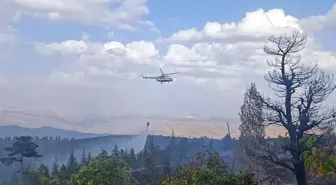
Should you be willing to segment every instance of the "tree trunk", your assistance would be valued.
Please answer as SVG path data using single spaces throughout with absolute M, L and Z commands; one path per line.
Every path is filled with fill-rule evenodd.
M 306 175 L 305 166 L 303 161 L 302 161 L 298 163 L 294 165 L 294 167 L 296 172 L 295 176 L 296 174 L 297 185 L 307 185 Z
M 290 138 L 291 142 L 291 147 L 292 147 L 297 151 L 291 151 L 292 158 L 299 162 L 293 164 L 294 166 L 297 185 L 307 185 L 306 174 L 305 165 L 303 160 L 301 160 L 301 156 L 302 152 L 300 152 L 299 147 L 299 140 L 303 138 L 303 133 L 299 132 L 298 134 L 294 128 L 291 128 L 289 131 Z

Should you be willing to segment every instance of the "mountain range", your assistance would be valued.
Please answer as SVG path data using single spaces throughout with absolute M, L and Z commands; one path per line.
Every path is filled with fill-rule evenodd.
M 7 126 L 16 125 L 21 127 L 25 127 L 25 129 L 17 127 L 8 127 L 0 128 L 2 130 L 7 129 L 10 131 L 0 131 L 0 134 L 13 133 L 28 133 L 43 134 L 51 136 L 56 135 L 60 136 L 62 135 L 72 137 L 86 137 L 90 136 L 111 134 L 112 135 L 128 135 L 139 134 L 144 132 L 148 132 L 152 134 L 168 136 L 172 134 L 172 130 L 176 136 L 197 137 L 206 136 L 210 138 L 222 138 L 228 133 L 227 122 L 230 124 L 230 134 L 234 137 L 239 137 L 239 121 L 231 119 L 219 118 L 214 117 L 210 118 L 188 117 L 175 117 L 153 116 L 132 115 L 118 116 L 99 116 L 75 117 L 63 114 L 40 112 L 31 112 L 19 110 L 0 110 L 0 126 Z M 284 135 L 284 130 L 275 127 L 267 129 L 266 134 L 271 137 L 276 137 L 280 135 Z M 150 122 L 150 126 L 147 128 L 147 122 Z
M 110 135 L 108 134 L 104 134 L 84 133 L 71 130 L 66 130 L 54 128 L 46 126 L 45 126 L 38 128 L 29 128 L 23 127 L 16 125 L 10 125 L 6 126 L 0 126 L 0 137 L 6 137 L 23 136 L 27 136 L 50 137 L 73 138 L 80 139 L 95 137 L 104 136 Z

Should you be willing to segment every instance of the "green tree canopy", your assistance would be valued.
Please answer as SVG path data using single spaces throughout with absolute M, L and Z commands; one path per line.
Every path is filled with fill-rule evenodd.
M 23 162 L 23 158 L 26 157 L 28 158 L 33 157 L 37 158 L 38 157 L 42 157 L 36 150 L 38 147 L 39 146 L 32 141 L 32 137 L 28 136 L 19 136 L 21 137 L 17 137 L 15 142 L 13 143 L 11 147 L 6 147 L 5 150 L 9 152 L 8 157 L 2 158 L 0 160 L 3 164 L 8 165 L 9 165 L 14 162 Z
M 72 182 L 75 185 L 87 185 L 91 184 L 108 185 L 126 185 L 137 184 L 135 180 L 132 179 L 131 170 L 127 164 L 118 156 L 113 155 L 109 156 L 98 157 L 92 160 L 89 164 L 82 167 L 77 174 L 73 175 Z
M 28 136 L 19 136 L 21 137 L 16 137 L 14 142 L 11 147 L 6 147 L 5 150 L 10 153 L 8 153 L 7 157 L 1 158 L 0 157 L 0 162 L 6 165 L 9 165 L 15 162 L 19 162 L 20 164 L 20 170 L 19 172 L 20 176 L 19 180 L 19 184 L 22 185 L 23 180 L 24 166 L 23 168 L 24 158 L 33 158 L 43 157 L 37 151 L 38 145 L 32 141 L 32 137 Z
M 173 176 L 168 176 L 159 184 L 164 185 L 255 185 L 256 183 L 253 173 L 238 173 L 236 174 L 229 170 L 226 163 L 220 157 L 217 152 L 211 152 L 207 154 L 199 153 L 195 160 L 178 171 L 177 175 Z
M 316 175 L 320 176 L 327 175 L 336 175 L 336 143 L 331 143 L 330 145 L 322 147 L 318 147 L 317 144 L 317 139 L 319 139 L 315 136 L 310 136 L 306 141 L 302 140 L 300 141 L 303 143 L 309 148 L 311 148 L 312 149 L 303 153 L 303 156 L 307 170 L 312 174 L 309 175 Z

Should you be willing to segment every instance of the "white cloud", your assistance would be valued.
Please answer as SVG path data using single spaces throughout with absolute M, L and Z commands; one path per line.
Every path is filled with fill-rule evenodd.
M 37 45 L 35 49 L 39 52 L 43 54 L 57 54 L 74 55 L 78 55 L 81 59 L 85 59 L 85 57 L 89 57 L 93 56 L 98 57 L 107 57 L 107 59 L 112 59 L 116 60 L 120 58 L 137 63 L 144 63 L 158 55 L 159 51 L 155 48 L 154 44 L 150 42 L 140 41 L 134 41 L 125 45 L 119 42 L 115 41 L 108 42 L 104 43 L 99 43 L 89 42 L 81 40 L 78 41 L 74 40 L 68 40 L 60 43 L 52 43 L 48 44 L 42 43 Z
M 89 75 L 113 76 L 118 76 L 118 74 L 137 73 L 146 67 L 151 68 L 163 65 L 168 69 L 175 70 L 181 70 L 183 78 L 187 81 L 192 81 L 198 84 L 208 84 L 211 80 L 219 89 L 229 89 L 235 86 L 239 83 L 253 81 L 253 76 L 257 76 L 264 75 L 269 68 L 266 63 L 269 58 L 262 49 L 264 44 L 267 44 L 267 38 L 273 34 L 289 33 L 294 29 L 298 29 L 304 31 L 301 25 L 301 20 L 285 14 L 283 10 L 277 9 L 266 11 L 259 9 L 253 12 L 248 12 L 242 20 L 238 22 L 227 23 L 207 22 L 202 31 L 198 31 L 194 28 L 179 31 L 172 35 L 168 40 L 175 42 L 167 46 L 167 52 L 160 51 L 152 42 L 136 41 L 126 44 L 114 41 L 103 43 L 93 43 L 81 41 L 65 41 L 61 43 L 56 43 L 40 45 L 40 50 L 45 53 L 56 52 L 67 54 L 73 53 L 78 55 L 77 66 L 81 66 L 74 71 L 80 70 Z M 334 65 L 335 56 L 333 52 L 327 51 L 323 51 L 321 45 L 314 39 L 314 35 L 310 35 L 306 48 L 303 52 L 303 61 L 310 61 L 319 60 L 322 68 L 331 70 L 330 65 Z M 191 44 L 176 43 L 187 40 L 195 42 Z M 132 79 L 127 75 L 122 75 L 127 78 Z M 336 67 L 335 70 L 330 71 L 336 72 Z
M 140 71 L 134 71 L 137 70 L 136 66 L 140 66 L 144 64 L 151 65 L 155 65 L 159 52 L 151 42 L 137 41 L 125 44 L 115 41 L 103 43 L 92 42 L 80 40 L 78 41 L 73 40 L 63 41 L 64 42 L 47 44 L 45 43 L 41 43 L 36 46 L 35 50 L 43 55 L 55 57 L 60 56 L 61 59 L 68 60 L 68 70 L 64 71 L 56 71 L 50 76 L 53 82 L 57 82 L 57 78 L 61 84 L 90 85 L 104 85 L 108 84 L 107 81 L 115 79 L 132 79 L 136 77 L 140 74 Z
M 17 13 L 16 7 L 12 5 L 10 0 L 3 0 L 1 1 L 0 2 L 0 10 L 1 14 L 0 19 L 0 28 L 7 27 L 9 23 L 16 20 L 20 17 L 18 11 Z
M 140 63 L 146 63 L 146 61 L 147 61 L 158 55 L 159 52 L 155 47 L 153 43 L 149 43 L 144 41 L 139 41 L 141 42 L 133 42 L 126 45 L 127 50 L 127 54 L 128 58 L 129 58 Z
M 333 73 L 336 74 L 336 52 L 328 51 L 312 51 L 312 52 L 306 55 L 306 58 L 313 62 L 318 61 L 319 66 L 325 70 Z
M 23 15 L 31 15 L 36 18 L 46 19 L 53 21 L 69 21 L 82 23 L 88 25 L 99 26 L 105 28 L 119 28 L 129 30 L 137 30 L 144 25 L 150 29 L 157 29 L 153 23 L 142 18 L 150 13 L 147 6 L 147 0 L 84 0 L 86 1 L 78 0 L 3 0 L 6 4 L 5 8 L 10 7 L 12 11 L 6 15 L 10 17 L 6 19 L 13 18 L 13 13 Z M 0 25 L 1 23 L 1 18 L 0 19 Z
M 67 40 L 60 43 L 41 44 L 39 44 L 36 46 L 36 50 L 42 53 L 47 54 L 59 53 L 64 54 L 79 54 L 84 53 L 88 51 L 88 46 L 86 42 L 82 41 L 71 40 Z
M 320 31 L 328 31 L 332 33 L 333 33 L 336 27 L 336 21 L 335 23 L 336 15 L 336 4 L 334 4 L 330 11 L 329 11 L 324 15 L 310 16 L 312 17 L 305 18 L 300 21 L 300 23 L 305 30 L 306 31 L 310 33 L 312 33 Z
M 143 70 L 153 69 L 151 71 L 163 64 L 165 71 L 173 71 L 182 70 L 180 76 L 185 76 L 187 80 L 194 80 L 194 82 L 202 84 L 205 81 L 213 80 L 218 78 L 218 82 L 214 81 L 213 85 L 223 87 L 224 78 L 233 78 L 242 77 L 242 74 L 249 72 L 246 68 L 254 67 L 254 60 L 248 58 L 250 54 L 253 56 L 256 46 L 251 43 L 246 43 L 234 45 L 231 44 L 227 45 L 216 43 L 209 44 L 207 43 L 199 43 L 189 47 L 179 44 L 174 44 L 169 46 L 165 54 L 160 53 L 153 43 L 142 41 L 133 42 L 126 44 L 114 41 L 103 43 L 96 43 L 70 40 L 59 43 L 43 44 L 37 45 L 36 50 L 45 55 L 53 55 L 53 57 L 60 55 L 64 57 L 68 56 L 69 61 L 75 61 L 72 70 L 64 73 L 60 72 L 52 75 L 55 80 L 57 76 L 63 80 L 68 80 L 72 83 L 78 81 L 78 72 L 81 71 L 80 79 L 92 80 L 97 76 L 105 76 L 109 79 L 118 76 L 122 78 L 132 79 Z M 228 83 L 227 88 L 234 86 L 234 83 Z M 242 49 L 247 50 L 239 54 Z M 68 79 L 73 77 L 74 80 Z
M 19 18 L 19 14 L 16 12 L 14 7 L 12 6 L 11 5 L 8 0 L 2 0 L 4 1 L 0 1 L 0 47 L 3 46 L 13 46 L 14 43 L 15 45 L 16 37 L 15 38 L 16 31 L 10 24 L 10 23 L 15 21 Z
M 272 9 L 268 11 L 261 9 L 251 12 L 247 12 L 242 20 L 238 22 L 221 23 L 217 22 L 207 22 L 204 26 L 202 30 L 197 30 L 196 28 L 192 28 L 178 31 L 167 38 L 158 37 L 157 42 L 165 42 L 172 43 L 190 41 L 216 41 L 236 43 L 242 40 L 255 42 L 262 41 L 270 35 L 274 35 L 281 34 L 285 32 L 289 32 L 295 29 L 313 34 L 318 31 L 333 30 L 336 28 L 335 17 L 336 19 L 336 3 L 329 12 L 324 15 L 312 16 L 301 20 L 295 17 L 285 14 L 284 10 L 280 9 Z
M 336 11 L 336 4 L 327 14 L 308 18 L 301 20 L 295 17 L 285 14 L 284 10 L 278 9 L 274 9 L 267 11 L 261 9 L 251 12 L 247 12 L 242 20 L 238 22 L 221 23 L 217 22 L 207 22 L 202 30 L 198 31 L 196 28 L 192 28 L 178 31 L 167 38 L 158 38 L 158 42 L 174 43 L 168 46 L 168 52 L 163 58 L 167 65 L 175 65 L 181 67 L 190 67 L 199 69 L 216 74 L 227 74 L 227 76 L 233 76 L 252 75 L 264 75 L 269 69 L 266 61 L 271 58 L 264 53 L 263 49 L 263 45 L 268 44 L 267 39 L 269 36 L 292 32 L 294 29 L 310 33 L 310 31 L 307 25 L 314 26 L 320 24 L 330 28 Z M 329 51 L 324 51 L 320 42 L 316 40 L 312 32 L 308 39 L 305 50 L 302 53 L 302 61 L 307 63 L 317 61 L 319 61 L 320 67 L 336 74 L 336 68 L 330 67 L 336 65 L 335 58 L 335 52 Z M 220 75 L 213 75 L 219 78 L 224 77 Z M 182 43 L 188 42 L 187 46 Z M 199 70 L 198 75 L 202 74 Z
M 166 41 L 170 42 L 189 41 L 218 40 L 223 40 L 231 42 L 237 42 L 243 39 L 249 41 L 257 41 L 264 40 L 268 36 L 274 34 L 278 34 L 295 29 L 300 29 L 299 24 L 299 20 L 293 16 L 285 15 L 284 10 L 278 9 L 273 9 L 266 12 L 262 9 L 257 10 L 252 12 L 247 12 L 244 17 L 241 21 L 236 23 L 234 22 L 226 23 L 222 24 L 218 22 L 207 22 L 202 30 L 198 31 L 194 28 L 179 31 L 168 38 L 158 39 L 158 41 Z

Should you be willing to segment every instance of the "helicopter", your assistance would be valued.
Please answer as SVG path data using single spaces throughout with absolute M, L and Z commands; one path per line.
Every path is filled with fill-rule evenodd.
M 163 73 L 163 72 L 161 68 L 159 68 L 161 73 L 161 75 L 159 76 L 154 77 L 150 77 L 144 76 L 142 73 L 141 77 L 145 79 L 154 79 L 162 84 L 165 82 L 169 83 L 173 81 L 173 80 L 170 76 L 170 75 L 177 74 L 180 72 L 169 73 L 165 73 L 167 74 Z

